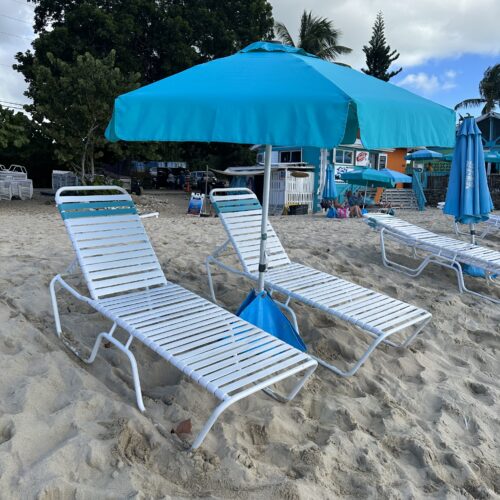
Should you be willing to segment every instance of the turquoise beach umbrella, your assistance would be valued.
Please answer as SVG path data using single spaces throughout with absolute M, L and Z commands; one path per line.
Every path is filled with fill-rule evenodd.
M 376 187 L 393 188 L 398 181 L 394 181 L 392 176 L 386 173 L 370 168 L 362 168 L 341 174 L 341 179 L 344 181 L 354 185 Z
M 266 268 L 266 247 L 272 146 L 293 144 L 330 148 L 342 143 L 354 143 L 359 130 L 361 140 L 367 149 L 414 147 L 425 144 L 451 147 L 454 142 L 455 113 L 450 109 L 411 93 L 402 88 L 366 75 L 353 69 L 328 62 L 297 48 L 271 42 L 256 42 L 233 55 L 205 63 L 118 97 L 115 101 L 113 115 L 106 131 L 106 137 L 112 141 L 180 141 L 223 142 L 266 145 L 258 284 L 253 300 L 259 300 L 264 308 L 270 296 L 263 294 Z
M 456 221 L 463 224 L 469 224 L 471 229 L 471 242 L 475 242 L 474 224 L 489 219 L 489 214 L 493 209 L 493 205 L 487 182 L 483 148 L 481 140 L 481 133 L 473 117 L 465 117 L 458 131 L 450 173 L 445 205 L 443 211 L 446 214 L 454 216 Z
M 419 150 L 412 153 L 407 154 L 405 157 L 406 160 L 421 161 L 439 159 L 443 159 L 443 154 L 431 150 L 425 149 L 422 150 Z
M 189 141 L 312 146 L 330 148 L 341 143 L 353 143 L 359 129 L 361 142 L 368 149 L 404 147 L 414 147 L 425 144 L 451 147 L 454 143 L 455 113 L 451 110 L 399 87 L 364 74 L 353 69 L 328 62 L 307 53 L 302 49 L 269 42 L 256 42 L 231 56 L 210 61 L 118 97 L 115 101 L 113 116 L 106 131 L 106 137 L 111 140 L 142 141 Z
M 412 177 L 405 174 L 401 172 L 385 168 L 380 170 L 380 172 L 386 175 L 392 179 L 395 184 L 402 183 L 412 183 Z

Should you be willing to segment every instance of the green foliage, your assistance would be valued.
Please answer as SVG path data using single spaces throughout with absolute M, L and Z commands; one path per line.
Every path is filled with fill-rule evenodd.
M 459 103 L 455 106 L 455 110 L 462 108 L 475 107 L 484 104 L 482 111 L 483 115 L 495 109 L 495 107 L 500 106 L 500 64 L 496 64 L 495 66 L 489 67 L 485 70 L 484 75 L 479 85 L 479 92 L 480 96 L 479 98 L 467 99 Z
M 103 58 L 112 50 L 116 50 L 116 65 L 124 72 L 140 72 L 142 83 L 149 83 L 185 69 L 195 64 L 230 54 L 246 45 L 259 39 L 272 37 L 272 6 L 265 0 L 151 0 L 32 0 L 35 5 L 35 31 L 39 34 L 33 45 L 33 50 L 17 56 L 19 70 L 30 80 L 33 57 L 37 58 L 43 63 L 46 54 L 50 52 L 57 58 L 67 62 L 74 61 L 75 55 L 87 52 L 98 58 Z
M 104 131 L 112 111 L 114 99 L 117 95 L 138 88 L 139 74 L 124 75 L 115 65 L 115 55 L 112 50 L 104 59 L 97 59 L 88 53 L 77 57 L 75 63 L 71 64 L 56 58 L 51 54 L 47 54 L 48 65 L 41 64 L 35 59 L 33 67 L 33 81 L 28 92 L 34 103 L 26 108 L 31 112 L 34 121 L 53 142 L 55 156 L 62 164 L 69 164 L 83 177 L 89 171 L 94 175 L 94 160 L 101 157 L 107 144 L 104 138 Z
M 361 69 L 364 73 L 375 77 L 384 81 L 388 81 L 393 77 L 401 72 L 402 67 L 395 71 L 388 71 L 393 62 L 399 58 L 400 54 L 395 50 L 391 50 L 391 47 L 386 43 L 385 34 L 385 26 L 382 14 L 380 11 L 377 15 L 373 28 L 372 37 L 369 42 L 368 46 L 363 46 L 363 51 L 366 56 L 367 69 Z
M 113 49 L 115 56 L 114 70 L 121 69 L 121 83 L 147 84 L 211 59 L 228 55 L 256 40 L 271 38 L 273 29 L 272 6 L 265 0 L 125 0 L 31 0 L 35 5 L 35 31 L 38 35 L 32 45 L 32 49 L 16 55 L 17 62 L 16 69 L 23 74 L 29 86 L 27 96 L 33 99 L 36 121 L 55 142 L 57 161 L 76 163 L 83 146 L 92 127 L 89 121 L 91 114 L 99 113 L 99 125 L 92 135 L 89 145 L 95 149 L 91 158 L 108 163 L 126 157 L 136 159 L 172 159 L 168 154 L 175 153 L 175 160 L 200 161 L 210 156 L 214 148 L 206 145 L 167 145 L 136 143 L 102 146 L 103 129 L 100 119 L 107 113 L 106 120 L 110 119 L 112 98 L 125 91 L 118 83 L 116 74 L 105 62 L 101 69 L 112 76 L 111 85 L 104 85 L 104 80 L 94 81 L 90 59 L 78 64 L 78 57 L 105 61 Z M 247 150 L 240 146 L 217 146 L 224 158 L 238 150 L 244 156 Z M 81 87 L 88 90 L 95 105 L 87 106 L 80 98 Z M 80 69 L 61 80 L 61 67 L 68 74 L 71 66 L 80 64 Z M 89 89 L 93 87 L 100 88 L 101 95 Z M 124 75 L 138 74 L 132 80 Z M 68 106 L 72 110 L 64 116 Z M 83 112 L 83 123 L 80 117 Z
M 29 142 L 30 121 L 23 113 L 18 112 L 16 113 L 9 109 L 0 106 L 0 148 L 2 149 L 13 148 L 20 148 Z
M 312 54 L 316 55 L 321 58 L 334 61 L 339 55 L 351 53 L 352 49 L 338 44 L 339 39 L 341 35 L 341 31 L 335 28 L 332 21 L 328 19 L 315 16 L 310 12 L 304 11 L 301 18 L 299 37 L 299 41 L 296 45 L 286 26 L 282 23 L 275 23 L 275 31 L 278 38 L 286 45 L 297 46 Z

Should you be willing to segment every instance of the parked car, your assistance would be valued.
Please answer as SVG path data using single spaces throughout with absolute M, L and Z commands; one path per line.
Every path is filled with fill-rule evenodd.
M 190 179 L 191 189 L 194 190 L 204 191 L 206 183 L 207 177 L 207 171 L 193 171 L 190 175 Z M 214 173 L 209 171 L 208 174 L 208 180 L 207 185 L 208 191 L 217 186 L 218 182 L 219 182 L 217 178 Z

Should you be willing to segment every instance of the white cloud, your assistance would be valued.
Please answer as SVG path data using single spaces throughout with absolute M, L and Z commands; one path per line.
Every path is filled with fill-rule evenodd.
M 365 59 L 362 47 L 370 40 L 373 23 L 378 11 L 383 11 L 386 29 L 386 38 L 391 47 L 398 50 L 401 55 L 396 63 L 406 68 L 420 64 L 432 59 L 459 56 L 465 52 L 483 54 L 500 54 L 500 47 L 498 31 L 498 20 L 500 16 L 500 0 L 337 0 L 333 3 L 322 0 L 270 0 L 273 6 L 274 18 L 286 24 L 294 37 L 298 32 L 300 16 L 303 10 L 312 10 L 314 14 L 329 17 L 342 32 L 341 43 L 354 49 L 351 55 L 343 56 L 341 60 L 357 68 L 364 67 Z
M 407 74 L 405 78 L 398 83 L 401 86 L 407 86 L 421 91 L 426 94 L 431 94 L 435 92 L 440 88 L 440 84 L 438 79 L 436 75 L 430 75 L 424 72 L 414 73 Z
M 409 87 L 420 92 L 427 95 L 431 95 L 440 90 L 449 90 L 456 87 L 455 79 L 457 75 L 457 72 L 453 70 L 447 70 L 442 76 L 432 75 L 425 72 L 413 73 L 409 73 L 401 80 L 397 82 L 397 85 L 405 87 Z

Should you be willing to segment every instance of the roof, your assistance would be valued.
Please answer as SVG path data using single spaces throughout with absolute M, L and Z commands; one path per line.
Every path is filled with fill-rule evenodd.
M 499 113 L 491 111 L 490 112 L 480 116 L 476 118 L 476 122 L 484 121 L 485 120 L 491 117 L 500 120 L 500 113 Z

